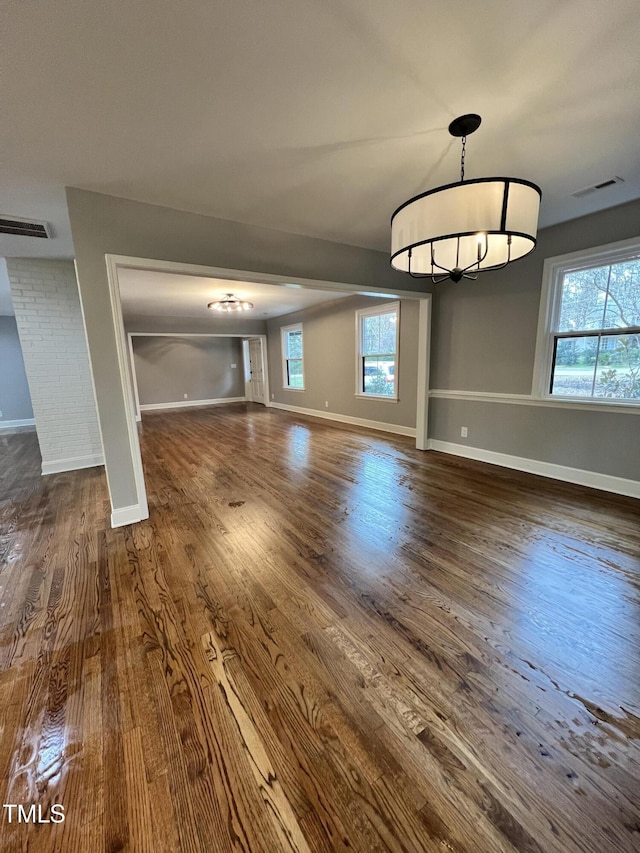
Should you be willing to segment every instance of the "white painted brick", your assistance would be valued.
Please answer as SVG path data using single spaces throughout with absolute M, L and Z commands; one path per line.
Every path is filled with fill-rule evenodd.
M 32 259 L 6 259 L 18 329 L 22 345 L 43 462 L 76 456 L 94 455 L 102 453 L 86 341 L 73 262 Z

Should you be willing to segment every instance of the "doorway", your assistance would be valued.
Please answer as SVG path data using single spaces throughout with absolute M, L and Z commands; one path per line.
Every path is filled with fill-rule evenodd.
M 252 338 L 248 340 L 249 372 L 249 378 L 250 398 L 253 402 L 266 405 L 265 392 L 265 384 L 264 379 L 266 374 L 264 361 L 265 355 L 262 338 Z
M 118 506 L 114 500 L 114 483 L 110 481 L 111 468 L 109 454 L 105 453 L 105 461 L 112 505 L 111 523 L 113 527 L 136 522 L 148 517 L 148 505 L 136 419 L 136 404 L 120 295 L 119 270 L 123 269 L 188 276 L 222 279 L 228 282 L 253 282 L 283 288 L 306 289 L 326 292 L 328 299 L 330 293 L 340 292 L 344 294 L 388 298 L 408 298 L 419 300 L 419 313 L 417 381 L 416 442 L 417 449 L 427 449 L 428 389 L 430 322 L 431 294 L 397 289 L 392 294 L 369 289 L 359 285 L 297 277 L 292 285 L 290 278 L 270 273 L 258 273 L 181 263 L 107 254 L 106 258 L 107 274 L 118 361 L 131 467 L 127 470 L 118 457 L 113 471 L 119 484 L 132 476 L 135 487 L 135 503 L 127 502 L 127 506 Z M 266 407 L 272 406 L 264 360 L 266 335 L 249 333 L 241 336 L 248 340 L 260 338 L 262 351 L 259 359 L 257 343 L 253 343 L 254 363 L 257 368 L 255 381 L 250 381 L 252 398 Z

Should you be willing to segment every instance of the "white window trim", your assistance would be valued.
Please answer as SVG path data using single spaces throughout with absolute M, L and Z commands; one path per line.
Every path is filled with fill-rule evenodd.
M 544 265 L 533 375 L 532 397 L 536 399 L 601 408 L 623 407 L 640 412 L 640 402 L 609 398 L 552 395 L 549 391 L 553 356 L 553 339 L 559 316 L 561 297 L 561 281 L 565 273 L 595 266 L 622 262 L 632 257 L 637 257 L 640 252 L 640 236 L 631 239 L 546 259 Z
M 300 392 L 305 390 L 304 346 L 304 339 L 303 322 L 297 323 L 281 327 L 281 349 L 283 377 L 283 389 L 287 390 Z M 286 348 L 287 333 L 300 331 L 302 335 L 302 369 L 303 383 L 302 387 L 295 387 L 288 384 L 287 357 L 287 346 Z
M 371 308 L 359 309 L 355 311 L 356 335 L 356 385 L 355 396 L 366 399 L 377 400 L 389 402 L 398 402 L 399 378 L 399 367 L 400 315 L 400 301 L 396 301 L 384 304 L 379 304 Z M 390 313 L 392 309 L 396 311 L 397 320 L 396 325 L 395 381 L 395 394 L 391 396 L 366 393 L 362 390 L 363 386 L 361 342 L 362 319 L 368 316 L 373 316 L 383 313 Z

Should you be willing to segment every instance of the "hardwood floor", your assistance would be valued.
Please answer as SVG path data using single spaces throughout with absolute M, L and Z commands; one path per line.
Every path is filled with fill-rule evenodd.
M 54 803 L 64 805 L 65 822 L 32 824 L 4 806 L 0 829 L 1 851 L 332 851 L 639 851 L 640 842 L 640 502 L 439 454 L 417 452 L 409 440 L 239 404 L 220 408 L 144 415 L 141 439 L 152 517 L 142 524 L 111 531 L 103 469 L 40 477 L 36 437 L 32 432 L 0 438 L 0 790 L 3 804 L 39 805 L 46 820 Z

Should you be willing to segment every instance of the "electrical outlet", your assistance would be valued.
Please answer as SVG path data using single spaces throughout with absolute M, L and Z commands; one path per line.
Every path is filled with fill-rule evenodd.
M 3 416 L 3 414 L 1 410 L 0 412 L 0 418 L 4 417 Z
M 231 363 L 231 369 L 233 369 L 237 368 L 237 364 L 235 363 Z
M 271 395 L 271 399 L 274 400 L 275 398 L 275 396 L 273 392 Z
M 461 437 L 466 438 L 468 437 L 468 428 L 465 426 L 463 426 L 462 425 L 460 435 L 461 433 Z
M 188 394 L 184 393 L 186 394 L 183 395 L 185 400 L 188 399 Z
M 328 401 L 325 401 L 325 407 L 328 408 Z

